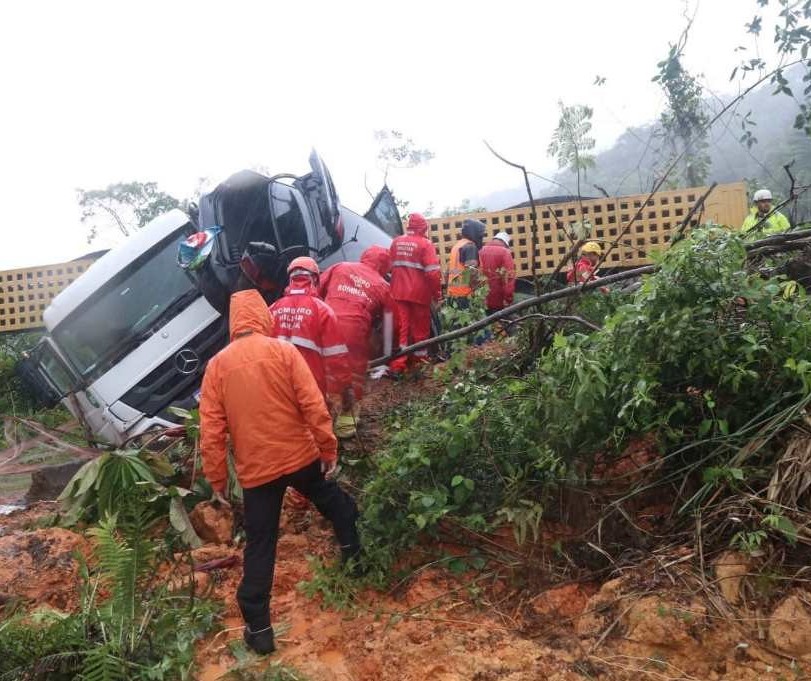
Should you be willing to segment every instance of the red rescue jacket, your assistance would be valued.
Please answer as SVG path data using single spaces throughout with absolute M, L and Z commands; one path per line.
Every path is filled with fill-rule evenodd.
M 579 258 L 574 267 L 568 270 L 567 275 L 567 282 L 570 284 L 586 282 L 597 278 L 594 273 L 595 267 L 587 257 L 584 256 Z
M 283 297 L 273 303 L 268 310 L 274 321 L 270 336 L 281 340 L 285 340 L 296 346 L 307 362 L 323 394 L 339 395 L 351 382 L 351 373 L 348 361 L 348 350 L 338 326 L 335 313 L 325 302 L 318 298 L 316 291 L 312 287 L 296 288 L 288 286 Z
M 429 239 L 418 233 L 410 232 L 394 239 L 390 248 L 392 270 L 391 281 L 391 295 L 394 300 L 411 302 L 428 306 L 432 300 L 439 300 L 441 296 L 441 275 L 439 262 L 435 246 Z
M 341 262 L 330 267 L 321 275 L 320 284 L 321 296 L 339 318 L 346 316 L 362 320 L 367 332 L 375 320 L 381 317 L 384 312 L 392 309 L 390 286 L 376 270 L 364 263 Z
M 480 269 L 487 280 L 489 288 L 485 303 L 487 309 L 500 309 L 513 303 L 515 284 L 515 266 L 511 250 L 501 240 L 493 239 L 480 250 L 479 255 Z

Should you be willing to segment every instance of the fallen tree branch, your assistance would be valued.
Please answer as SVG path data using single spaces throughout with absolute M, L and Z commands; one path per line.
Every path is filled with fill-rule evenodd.
M 601 330 L 601 327 L 578 316 L 570 315 L 547 315 L 539 313 L 534 313 L 509 321 L 506 325 L 508 328 L 514 325 L 530 319 L 538 319 L 551 321 L 574 322 L 585 326 L 595 331 Z
M 536 257 L 536 252 L 538 249 L 538 231 L 537 218 L 534 199 L 531 188 L 526 167 L 517 163 L 508 160 L 495 151 L 491 145 L 485 140 L 482 140 L 488 149 L 501 161 L 510 166 L 518 169 L 522 172 L 528 197 L 529 197 L 531 222 L 532 227 L 531 240 L 532 257 L 530 262 L 533 281 L 535 288 L 536 295 L 540 294 L 540 284 L 537 276 Z
M 453 340 L 472 334 L 514 313 L 553 301 L 573 297 L 590 290 L 653 273 L 658 269 L 658 265 L 647 265 L 605 277 L 530 298 L 516 303 L 462 328 L 404 347 L 389 355 L 375 359 L 369 365 L 369 369 L 384 365 L 393 359 L 421 349 L 428 348 L 437 343 Z M 811 229 L 807 229 L 768 237 L 745 245 L 746 250 L 751 253 L 768 246 L 788 245 L 792 241 L 811 238 Z
M 440 342 L 454 340 L 474 333 L 516 312 L 549 302 L 578 295 L 583 291 L 601 287 L 606 285 L 652 273 L 656 270 L 658 266 L 650 265 L 637 268 L 588 282 L 586 284 L 570 287 L 544 294 L 516 303 L 465 327 L 405 347 L 388 356 L 379 358 L 370 362 L 369 368 L 380 366 L 395 358 L 430 346 Z
M 681 240 L 690 221 L 697 211 L 703 207 L 705 201 L 718 184 L 717 182 L 713 182 L 709 188 L 692 207 L 678 228 L 674 237 L 671 241 L 671 246 Z

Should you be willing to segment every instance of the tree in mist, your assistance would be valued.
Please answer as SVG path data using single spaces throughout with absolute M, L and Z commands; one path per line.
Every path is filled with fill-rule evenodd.
M 89 227 L 88 244 L 98 236 L 100 230 L 112 226 L 116 228 L 125 236 L 129 236 L 156 217 L 172 209 L 181 207 L 182 201 L 159 189 L 156 182 L 131 182 L 110 184 L 105 189 L 77 189 L 77 201 L 82 211 L 81 222 Z
M 424 147 L 419 147 L 413 139 L 399 130 L 393 129 L 388 130 L 380 129 L 374 131 L 374 138 L 378 146 L 377 160 L 383 175 L 383 184 L 387 186 L 389 171 L 393 169 L 413 168 L 430 162 L 435 156 L 434 152 Z M 408 212 L 409 200 L 399 199 L 395 197 L 395 202 L 404 217 Z
M 667 99 L 667 107 L 660 117 L 660 133 L 667 153 L 664 163 L 669 166 L 676 158 L 680 159 L 669 181 L 670 186 L 700 186 L 706 182 L 710 168 L 710 158 L 707 141 L 709 117 L 703 97 L 703 88 L 694 76 L 683 67 L 682 60 L 691 24 L 689 22 L 678 42 L 670 47 L 667 58 L 657 64 L 659 71 L 652 80 L 660 85 Z
M 565 106 L 563 102 L 559 100 L 560 116 L 557 127 L 553 132 L 551 141 L 547 150 L 548 156 L 556 157 L 559 169 L 567 169 L 576 176 L 577 188 L 577 196 L 581 195 L 581 178 L 595 163 L 594 155 L 587 153 L 595 147 L 595 140 L 590 134 L 592 127 L 591 119 L 593 114 L 593 109 L 587 106 L 581 105 Z

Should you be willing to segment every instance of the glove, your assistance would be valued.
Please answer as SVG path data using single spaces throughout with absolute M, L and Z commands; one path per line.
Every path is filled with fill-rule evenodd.
M 231 506 L 229 502 L 225 497 L 223 493 L 226 490 L 221 491 L 213 490 L 211 500 L 212 505 L 216 508 L 223 506 L 227 508 Z
M 337 469 L 337 458 L 329 462 L 321 461 L 321 471 L 326 479 L 330 479 L 335 473 Z

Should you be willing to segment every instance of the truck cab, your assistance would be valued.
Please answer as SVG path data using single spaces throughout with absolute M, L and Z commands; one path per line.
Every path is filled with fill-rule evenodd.
M 329 173 L 315 151 L 310 156 L 311 172 L 303 176 L 284 174 L 271 177 L 244 170 L 225 180 L 200 201 L 198 224 L 179 209 L 160 216 L 104 256 L 54 299 L 43 315 L 47 333 L 24 362 L 20 373 L 47 404 L 61 401 L 99 441 L 119 446 L 151 429 L 175 425 L 178 419 L 169 408 L 194 406 L 206 364 L 227 342 L 227 304 L 238 278 L 241 255 L 248 243 L 266 243 L 278 253 L 279 267 L 274 271 L 276 296 L 281 294 L 286 283 L 286 263 L 299 255 L 312 255 L 323 268 L 342 260 L 356 261 L 369 245 L 388 246 L 392 238 L 403 231 L 392 195 L 385 186 L 364 217 L 341 206 Z M 197 230 L 219 226 L 214 247 L 201 271 L 189 272 L 176 264 L 179 244 Z

